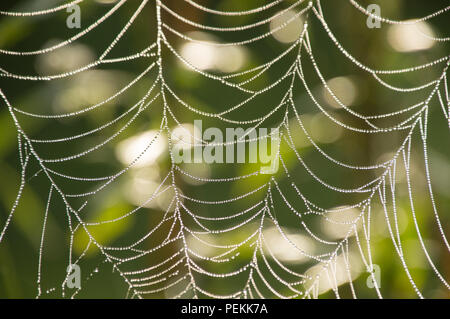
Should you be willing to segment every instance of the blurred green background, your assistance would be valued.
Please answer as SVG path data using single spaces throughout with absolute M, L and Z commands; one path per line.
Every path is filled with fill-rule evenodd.
M 415 34 L 411 30 L 383 24 L 381 29 L 367 29 L 365 16 L 344 0 L 322 0 L 322 7 L 327 22 L 337 39 L 354 56 L 375 69 L 398 69 L 422 64 L 449 54 L 449 45 Z M 148 57 L 124 63 L 107 64 L 70 77 L 54 81 L 27 81 L 0 77 L 0 87 L 14 106 L 25 111 L 41 114 L 59 114 L 74 112 L 103 100 L 137 77 L 156 57 Z M 34 159 L 27 168 L 27 183 L 20 203 L 0 247 L 0 298 L 32 298 L 36 296 L 40 237 L 49 188 L 48 180 Z M 330 40 L 320 23 L 311 13 L 309 17 L 309 33 L 314 56 L 328 84 L 343 102 L 361 114 L 378 114 L 396 111 L 425 99 L 431 89 L 406 94 L 388 90 L 342 55 Z M 404 132 L 368 135 L 348 131 L 327 119 L 313 103 L 297 77 L 294 90 L 297 109 L 311 135 L 321 148 L 336 158 L 355 165 L 368 165 L 389 159 L 405 137 Z M 0 55 L 0 67 L 12 73 L 27 75 L 50 75 L 69 71 L 95 60 L 127 22 L 141 1 L 130 0 L 92 32 L 71 44 L 52 53 L 38 56 L 18 56 Z M 167 174 L 170 165 L 167 153 L 167 139 L 163 138 L 144 164 L 132 169 L 93 197 L 82 214 L 90 221 L 116 218 L 143 202 Z M 305 17 L 296 20 L 284 31 L 249 45 L 212 50 L 184 41 L 165 30 L 169 42 L 185 58 L 200 69 L 224 75 L 254 67 L 276 57 L 297 38 Z M 153 137 L 161 122 L 162 100 L 158 99 L 146 110 L 117 138 L 98 150 L 74 161 L 48 164 L 50 168 L 67 175 L 91 177 L 112 175 L 130 163 L 130 154 L 136 156 L 144 145 L 135 137 Z M 143 96 L 156 78 L 157 72 L 153 69 L 121 96 L 95 110 L 73 118 L 39 119 L 18 115 L 19 122 L 30 137 L 40 139 L 72 136 L 98 127 L 124 113 Z M 226 87 L 184 67 L 165 46 L 163 52 L 164 75 L 169 85 L 181 98 L 205 112 L 221 112 L 247 96 Z M 80 30 L 67 28 L 65 23 L 69 14 L 63 11 L 44 17 L 0 17 L 0 48 L 11 50 L 32 50 L 44 48 L 75 35 Z M 47 225 L 42 265 L 42 297 L 61 297 L 61 288 L 69 258 L 70 234 L 66 209 L 58 195 L 54 194 Z M 450 212 L 450 189 L 448 124 L 435 97 L 430 104 L 428 141 L 430 166 L 435 196 L 444 230 L 449 232 Z M 415 207 L 422 233 L 433 260 L 445 278 L 450 278 L 450 256 L 438 231 L 428 196 L 420 137 L 417 129 L 413 139 L 411 172 L 414 183 Z M 435 275 L 421 250 L 411 213 L 404 178 L 399 177 L 397 202 L 405 257 L 414 280 L 426 297 L 448 298 L 450 294 Z M 374 263 L 381 266 L 381 291 L 384 297 L 415 298 L 415 294 L 392 244 L 380 205 L 373 204 L 372 244 Z M 0 226 L 3 227 L 16 196 L 20 181 L 20 166 L 18 158 L 17 131 L 3 102 L 0 112 Z M 95 238 L 104 245 L 123 246 L 136 240 L 159 222 L 173 195 L 170 191 L 155 202 L 122 221 L 91 228 Z M 124 298 L 128 287 L 96 249 L 91 247 L 82 260 L 82 289 L 76 296 L 84 298 Z M 363 184 L 379 175 L 381 171 L 350 171 L 331 164 L 312 147 L 294 120 L 292 129 L 300 155 L 321 178 L 330 184 L 348 188 Z M 323 189 L 299 164 L 293 152 L 284 144 L 281 149 L 283 158 L 297 185 L 312 201 L 329 208 L 362 200 L 365 194 L 343 194 Z M 178 173 L 177 185 L 186 196 L 209 200 L 219 200 L 234 197 L 247 192 L 267 181 L 268 176 L 258 176 L 232 183 L 196 183 Z M 120 57 L 138 53 L 156 40 L 155 4 L 151 0 L 109 56 Z M 100 143 L 124 125 L 131 116 L 126 116 L 100 133 L 70 142 L 37 145 L 37 149 L 42 158 L 57 158 L 80 152 Z M 424 16 L 448 5 L 446 0 L 424 1 L 359 1 L 364 6 L 374 3 L 381 5 L 381 15 L 398 20 Z M 200 31 L 163 11 L 163 21 L 175 29 L 200 40 L 220 42 L 239 41 L 267 32 L 280 21 L 238 33 Z M 262 15 L 227 17 L 205 14 L 180 0 L 162 1 L 175 11 L 192 20 L 205 25 L 229 26 L 249 24 L 261 19 Z M 307 55 L 303 52 L 303 68 L 310 89 L 327 110 L 343 122 L 359 127 L 361 123 L 343 110 L 324 91 Z M 229 116 L 237 121 L 260 117 L 278 104 L 289 84 L 285 82 Z M 192 174 L 207 178 L 243 175 L 259 169 L 257 164 L 183 164 L 182 168 Z M 316 245 L 281 199 L 277 198 L 276 215 L 281 226 L 299 242 L 317 253 L 323 253 L 321 245 Z M 257 193 L 241 201 L 216 206 L 185 204 L 199 215 L 213 217 L 226 216 L 244 209 L 262 199 L 262 194 Z M 428 69 L 382 78 L 400 88 L 417 86 L 440 76 L 444 62 Z M 303 272 L 314 266 L 313 261 L 293 255 L 268 223 L 267 236 L 276 248 L 275 255 L 296 271 Z M 114 5 L 114 0 L 95 0 L 80 4 L 82 29 L 90 25 Z M 231 280 L 214 280 L 198 275 L 199 286 L 213 292 L 226 294 L 234 291 L 246 280 L 244 275 Z M 292 63 L 296 52 L 291 52 L 248 87 L 253 88 L 264 87 L 278 79 Z M 262 0 L 216 0 L 199 2 L 208 7 L 226 11 L 246 10 L 265 4 Z M 203 119 L 204 127 L 214 126 L 225 129 L 226 123 L 204 118 L 187 110 L 169 96 L 168 101 L 180 122 L 192 124 L 195 119 Z M 1 1 L 0 10 L 28 11 L 56 6 L 58 1 Z M 244 244 L 233 263 L 203 265 L 211 271 L 221 273 L 237 269 L 251 258 L 253 247 Z M 436 37 L 448 36 L 448 13 L 419 24 L 423 32 Z M 375 298 L 377 293 L 366 286 L 368 274 L 361 264 L 355 264 L 354 282 L 358 297 Z M 337 239 L 343 231 L 324 226 L 323 217 L 310 215 L 305 217 L 307 224 L 324 238 Z M 253 233 L 255 225 L 251 223 L 225 235 L 209 235 L 217 243 L 236 243 Z M 56 177 L 55 182 L 68 194 L 89 192 L 102 184 L 71 181 Z M 305 209 L 290 186 L 290 180 L 280 171 L 276 178 L 300 211 Z M 76 231 L 73 240 L 73 259 L 81 254 L 89 241 L 82 231 Z M 176 246 L 171 246 L 154 256 L 143 258 L 141 266 L 155 264 L 174 253 Z M 147 249 L 157 244 L 170 228 L 168 223 L 146 243 Z M 276 112 L 264 125 L 272 128 L 283 119 L 283 112 Z M 265 12 L 265 17 L 291 5 L 294 1 L 290 0 Z M 396 116 L 391 120 L 380 121 L 380 125 L 394 125 L 407 117 Z M 214 253 L 192 240 L 192 247 L 206 255 Z M 351 297 L 348 283 L 342 283 L 341 297 Z M 284 292 L 289 292 L 272 277 L 269 282 Z M 85 200 L 74 198 L 72 207 L 80 207 Z M 167 297 L 174 293 L 164 291 L 151 297 Z M 320 297 L 334 297 L 333 292 L 328 289 Z M 220 229 L 237 224 L 221 222 Z M 359 254 L 353 242 L 351 248 L 354 254 Z M 176 123 L 171 119 L 169 126 L 175 129 Z M 186 221 L 195 230 L 194 221 Z M 66 288 L 66 297 L 74 292 Z

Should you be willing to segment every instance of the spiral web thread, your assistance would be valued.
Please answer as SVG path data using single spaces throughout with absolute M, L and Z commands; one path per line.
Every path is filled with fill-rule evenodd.
M 61 199 L 66 208 L 70 239 L 68 264 L 81 264 L 88 250 L 94 245 L 128 287 L 127 298 L 148 298 L 164 292 L 168 298 L 317 298 L 326 284 L 339 299 L 342 281 L 347 283 L 353 297 L 357 297 L 352 270 L 353 260 L 357 258 L 372 275 L 376 296 L 382 297 L 373 270 L 371 236 L 374 226 L 373 208 L 376 203 L 381 209 L 395 252 L 411 285 L 418 297 L 423 297 L 410 271 L 404 252 L 397 213 L 399 187 L 396 182 L 399 169 L 404 170 L 412 220 L 421 249 L 425 255 L 430 269 L 446 289 L 450 289 L 449 283 L 431 257 L 416 214 L 410 163 L 413 136 L 420 138 L 431 210 L 442 241 L 449 252 L 450 247 L 439 217 L 439 206 L 434 200 L 428 160 L 427 138 L 429 107 L 439 107 L 448 121 L 450 108 L 447 74 L 450 56 L 444 56 L 431 62 L 402 69 L 382 70 L 374 69 L 357 60 L 337 39 L 328 25 L 320 1 L 295 1 L 276 13 L 255 23 L 233 27 L 215 27 L 192 21 L 162 1 L 134 1 L 135 11 L 127 23 L 94 62 L 69 72 L 46 76 L 14 74 L 1 67 L 1 78 L 30 81 L 57 81 L 109 64 L 125 63 L 139 59 L 144 59 L 149 67 L 108 99 L 80 110 L 63 114 L 43 114 L 24 111 L 10 101 L 6 92 L 0 91 L 17 131 L 21 181 L 15 202 L 0 229 L 0 243 L 6 240 L 8 227 L 12 223 L 30 173 L 27 169 L 32 161 L 36 161 L 49 184 L 47 204 L 43 221 L 37 275 L 38 297 L 45 295 L 41 288 L 41 283 L 47 219 L 52 212 L 52 202 Z M 204 183 L 231 183 L 254 178 L 259 172 L 222 178 L 205 178 L 196 176 L 182 169 L 173 159 L 172 123 L 181 124 L 174 111 L 178 108 L 194 114 L 196 118 L 211 118 L 230 125 L 258 128 L 275 114 L 282 114 L 279 126 L 283 146 L 295 154 L 296 164 L 325 188 L 343 195 L 364 194 L 364 200 L 336 208 L 321 207 L 303 194 L 301 182 L 291 176 L 281 150 L 277 153 L 280 163 L 280 172 L 259 185 L 234 197 L 212 200 L 185 195 L 179 187 L 177 179 L 180 175 Z M 296 15 L 275 29 L 237 42 L 207 43 L 219 47 L 249 45 L 269 37 L 275 32 L 286 27 L 297 17 L 302 17 L 304 23 L 300 37 L 272 60 L 244 71 L 224 75 L 198 69 L 182 56 L 168 39 L 169 34 L 189 43 L 204 43 L 168 25 L 164 18 L 169 16 L 199 30 L 236 33 L 265 26 L 288 9 L 296 9 Z M 342 102 L 327 84 L 314 55 L 314 41 L 310 40 L 309 21 L 315 19 L 342 56 L 369 75 L 381 85 L 399 95 L 426 91 L 426 99 L 386 114 L 366 115 L 358 113 Z M 331 156 L 316 143 L 303 124 L 294 93 L 300 88 L 306 92 L 310 102 L 324 115 L 346 131 L 372 135 L 402 132 L 404 138 L 390 159 L 378 164 L 366 166 L 354 165 Z M 90 201 L 123 175 L 128 174 L 143 155 L 152 151 L 153 144 L 164 135 L 168 136 L 170 168 L 152 195 L 141 205 L 115 219 L 87 222 L 83 216 L 83 211 Z M 137 118 L 149 111 L 156 102 L 162 103 L 159 132 L 127 167 L 110 176 L 82 177 L 58 172 L 58 164 L 76 160 L 100 149 L 119 137 Z M 33 139 L 22 127 L 20 118 L 55 121 L 64 118 L 77 118 L 119 97 L 134 85 L 151 74 L 156 76 L 151 86 L 141 98 L 123 114 L 99 127 L 77 135 L 52 139 Z M 244 100 L 219 113 L 206 112 L 183 100 L 165 80 L 165 54 L 170 54 L 188 69 L 247 96 Z M 93 236 L 89 227 L 118 222 L 138 214 L 146 205 L 167 193 L 173 194 L 170 203 L 156 225 L 127 245 L 109 246 L 101 243 Z M 333 166 L 341 167 L 349 171 L 375 171 L 377 177 L 364 184 L 350 188 L 329 184 L 305 162 L 295 145 L 296 136 L 292 132 L 292 122 L 299 126 L 314 149 Z M 112 59 L 110 53 L 147 6 L 156 6 L 157 39 L 140 52 Z M 58 158 L 43 158 L 38 150 L 41 144 L 65 147 L 61 143 L 86 138 L 99 133 L 128 116 L 129 120 L 111 136 L 103 137 L 101 142 L 80 153 Z M 248 120 L 236 120 L 231 117 L 238 110 L 243 110 L 253 100 L 281 83 L 289 83 L 281 101 L 268 114 Z M 333 116 L 318 100 L 304 73 L 303 66 L 309 62 L 322 84 L 340 107 L 356 119 L 361 126 L 354 126 Z M 315 272 L 298 272 L 280 260 L 266 238 L 266 231 L 273 228 L 284 242 L 314 265 Z M 0 49 L 1 55 L 36 56 L 48 54 L 71 44 L 93 31 L 126 4 L 126 0 L 120 0 L 94 23 L 65 41 L 41 50 L 17 52 Z M 295 242 L 280 224 L 277 215 L 281 210 L 298 218 L 299 230 L 323 248 L 321 254 L 312 254 Z M 313 214 L 331 224 L 348 224 L 348 231 L 344 238 L 334 241 L 322 239 L 310 229 L 303 218 Z M 431 68 L 440 68 L 440 74 L 436 79 L 416 87 L 402 88 L 389 84 L 389 76 L 414 72 L 425 72 Z M 245 11 L 218 11 L 203 6 L 191 0 L 185 0 L 186 4 L 203 13 L 228 18 L 262 14 L 283 4 L 284 0 L 276 0 L 264 6 Z M 296 51 L 295 57 L 285 73 L 274 83 L 258 89 L 249 87 L 280 61 Z M 362 13 L 387 24 L 412 24 L 446 14 L 450 6 L 421 18 L 404 22 L 375 16 L 354 0 L 347 1 Z M 0 12 L 3 15 L 23 18 L 56 14 L 75 4 L 82 4 L 84 0 L 78 0 L 49 9 L 30 12 Z M 217 293 L 202 286 L 201 282 L 227 280 L 236 277 L 243 278 L 231 293 Z M 58 184 L 57 179 L 99 185 L 86 193 L 68 194 Z M 90 240 L 82 254 L 73 253 L 73 239 L 76 232 L 85 232 Z M 247 199 L 260 192 L 262 197 L 238 213 L 226 206 Z M 359 215 L 345 222 L 333 220 L 326 215 L 356 209 Z M 195 212 L 200 208 L 214 210 L 220 204 L 229 214 L 221 217 L 205 216 Z M 241 230 L 250 229 L 240 243 L 225 236 L 227 242 L 210 239 Z M 237 266 L 233 262 L 244 245 L 252 251 L 246 264 Z M 192 249 L 192 241 L 212 249 L 213 253 L 206 256 Z M 288 180 L 288 189 L 298 197 L 292 200 L 276 179 L 279 175 Z M 230 272 L 218 272 L 213 264 L 229 264 Z M 162 258 L 154 257 L 169 247 L 173 248 Z M 155 234 L 159 236 L 149 249 L 148 242 Z M 82 198 L 82 206 L 75 206 L 72 200 Z M 60 285 L 63 296 L 67 296 L 64 287 L 66 277 Z M 169 232 L 159 234 L 160 228 L 168 225 Z M 345 279 L 339 272 L 338 267 L 345 267 Z M 382 126 L 383 120 L 388 120 L 391 126 Z M 433 38 L 444 43 L 449 38 Z M 208 141 L 198 140 L 197 144 L 206 145 Z M 302 201 L 302 208 L 292 202 Z M 358 254 L 349 253 L 352 246 Z M 76 297 L 78 291 L 68 296 Z

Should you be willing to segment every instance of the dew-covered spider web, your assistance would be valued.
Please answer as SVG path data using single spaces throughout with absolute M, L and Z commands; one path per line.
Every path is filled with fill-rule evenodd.
M 9 210 L 0 216 L 0 266 L 31 288 L 37 298 L 53 297 L 118 296 L 129 298 L 296 298 L 418 297 L 449 296 L 450 247 L 445 233 L 449 220 L 448 136 L 450 104 L 447 73 L 450 62 L 447 36 L 433 26 L 434 21 L 448 21 L 450 6 L 441 1 L 418 17 L 408 16 L 408 9 L 421 1 L 405 1 L 402 11 L 388 1 L 325 0 L 219 1 L 176 0 L 80 1 L 29 1 L 1 12 L 0 31 L 6 38 L 19 36 L 7 28 L 19 24 L 23 33 L 41 29 L 51 31 L 0 48 L 0 87 L 3 133 L 1 145 L 15 143 L 17 152 L 10 159 L 17 167 L 2 170 L 1 192 L 8 193 Z M 264 174 L 261 163 L 179 163 L 174 160 L 175 152 L 192 150 L 193 146 L 212 147 L 231 145 L 225 141 L 204 138 L 193 123 L 200 119 L 205 130 L 242 127 L 248 134 L 261 128 L 279 128 L 280 146 L 274 155 L 279 164 L 276 172 Z M 82 28 L 66 28 L 67 8 L 81 7 Z M 81 287 L 67 288 L 72 264 L 81 268 Z M 371 3 L 380 3 L 381 17 L 366 8 Z M 248 146 L 255 138 L 246 138 L 230 143 Z M 268 130 L 268 135 L 256 137 L 257 142 L 267 140 L 274 131 Z M 0 294 L 6 294 L 7 281 L 3 279 Z M 380 28 L 368 28 L 367 21 L 380 24 Z M 21 94 L 33 87 L 31 97 Z M 27 245 L 17 239 L 25 235 Z

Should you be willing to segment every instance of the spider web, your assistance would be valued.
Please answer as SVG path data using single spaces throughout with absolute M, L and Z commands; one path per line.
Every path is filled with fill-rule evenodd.
M 172 298 L 313 298 L 330 291 L 338 298 L 343 295 L 357 298 L 359 291 L 354 282 L 365 270 L 372 280 L 374 296 L 382 298 L 375 271 L 377 243 L 372 241 L 374 231 L 383 226 L 391 242 L 392 256 L 397 258 L 409 283 L 418 297 L 424 297 L 410 268 L 402 235 L 402 211 L 407 204 L 407 225 L 418 239 L 415 251 L 424 254 L 429 271 L 444 289 L 450 289 L 449 283 L 429 249 L 420 220 L 422 212 L 433 215 L 433 226 L 438 232 L 445 255 L 450 251 L 440 214 L 431 179 L 428 144 L 431 110 L 437 107 L 448 123 L 450 108 L 447 73 L 450 61 L 449 55 L 401 69 L 375 69 L 358 60 L 336 36 L 329 21 L 326 1 L 274 1 L 245 11 L 219 11 L 192 1 L 120 1 L 111 5 L 102 16 L 70 38 L 38 50 L 13 51 L 1 49 L 0 54 L 18 59 L 48 55 L 74 44 L 95 32 L 104 32 L 109 43 L 94 60 L 82 66 L 61 73 L 48 75 L 19 74 L 3 64 L 0 69 L 2 81 L 66 81 L 98 69 L 127 65 L 140 66 L 138 75 L 100 101 L 73 111 L 61 112 L 22 108 L 7 91 L 0 90 L 0 94 L 17 131 L 20 184 L 15 201 L 0 229 L 0 244 L 8 243 L 8 231 L 16 218 L 27 183 L 38 178 L 47 180 L 47 205 L 39 215 L 40 235 L 36 277 L 37 297 L 43 297 L 54 292 L 64 297 L 75 297 L 83 291 L 84 284 L 99 273 L 117 277 L 125 284 L 124 296 L 131 298 L 167 297 Z M 226 145 L 197 138 L 185 123 L 197 118 L 217 127 L 244 127 L 251 131 L 263 127 L 279 127 L 282 145 L 276 155 L 280 163 L 279 172 L 265 176 L 256 165 L 253 171 L 218 169 L 223 175 L 206 176 L 189 169 L 198 164 L 182 165 L 174 162 L 174 149 L 182 144 L 207 146 Z M 352 66 L 372 79 L 389 98 L 389 111 L 379 113 L 359 112 L 343 102 L 328 81 L 316 47 L 319 34 Z M 225 73 L 201 67 L 185 58 L 175 44 L 180 42 L 218 49 L 255 46 L 254 53 L 265 48 L 258 43 L 267 41 L 299 19 L 302 23 L 299 36 L 269 60 L 242 70 Z M 389 158 L 363 165 L 348 150 L 339 157 L 316 141 L 303 117 L 308 105 L 323 116 L 321 125 L 337 127 L 345 132 L 345 136 L 396 136 Z M 127 176 L 134 176 L 146 179 L 140 163 L 154 152 L 162 140 L 167 142 L 168 165 L 162 165 L 160 177 L 145 199 L 111 217 L 94 213 L 98 208 L 96 201 Z M 96 154 L 106 162 L 110 156 L 103 149 L 126 138 L 132 126 L 149 120 L 156 128 L 152 135 L 145 135 L 138 151 L 129 152 L 127 165 L 106 176 L 78 176 L 90 162 L 85 159 Z M 66 137 L 58 131 L 35 137 L 27 129 L 34 121 L 45 121 L 47 127 L 77 126 L 88 113 L 99 112 L 127 94 L 132 103 L 105 122 L 87 131 Z M 65 218 L 64 248 L 68 257 L 61 278 L 45 274 L 48 242 L 53 237 L 48 227 L 49 218 Z M 209 108 L 186 94 L 173 77 L 173 67 L 214 83 L 219 111 Z M 153 7 L 157 39 L 144 39 L 141 50 L 128 49 L 129 54 L 115 58 L 112 53 L 133 30 L 136 20 Z M 343 1 L 365 18 L 373 18 L 385 25 L 410 25 L 446 15 L 450 7 L 405 22 L 375 16 L 354 0 Z M 132 218 L 140 220 L 126 240 L 111 244 L 102 240 L 102 230 L 116 224 L 125 224 Z M 51 8 L 24 12 L 0 12 L 15 19 L 48 18 L 85 1 L 77 0 Z M 301 139 L 334 171 L 344 174 L 334 179 L 325 172 L 317 171 L 298 145 Z M 73 292 L 64 287 L 67 281 L 66 266 L 75 264 L 90 271 L 83 275 L 83 287 Z M 117 29 L 113 37 L 102 29 L 102 24 L 125 8 L 132 11 L 126 24 Z M 418 73 L 437 76 L 423 83 L 406 88 L 395 86 L 395 77 Z M 415 170 L 420 170 L 426 186 L 427 209 L 417 209 Z M 226 27 L 198 23 L 195 16 L 216 16 Z M 340 112 L 325 105 L 316 87 L 320 87 L 339 107 Z M 296 12 L 282 23 L 268 31 L 268 25 L 287 12 Z M 332 239 L 323 232 L 323 227 L 340 230 L 341 234 Z M 202 32 L 216 34 L 227 41 L 206 39 L 198 36 Z M 197 189 L 218 189 L 214 198 L 201 196 L 206 192 Z M 278 74 L 273 82 L 261 81 L 270 71 Z M 405 96 L 414 96 L 416 103 L 400 106 Z M 233 196 L 225 198 L 219 187 L 231 188 Z M 101 260 L 94 265 L 89 262 L 93 249 Z M 175 130 L 188 136 L 188 142 L 177 140 Z M 192 17 L 183 15 L 184 6 L 197 13 Z M 282 248 L 294 256 L 288 261 L 281 253 Z M 322 197 L 313 196 L 309 188 L 321 191 Z M 148 210 L 157 201 L 165 203 L 157 209 Z M 434 42 L 445 44 L 448 39 L 433 37 Z M 275 88 L 283 94 L 270 96 Z M 418 31 L 416 37 L 431 37 Z M 137 125 L 144 132 L 149 126 Z M 251 139 L 233 143 L 250 143 Z

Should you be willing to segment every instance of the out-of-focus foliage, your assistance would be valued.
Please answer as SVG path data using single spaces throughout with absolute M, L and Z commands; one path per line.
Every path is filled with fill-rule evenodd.
M 40 238 L 48 191 L 48 182 L 35 163 L 31 163 L 28 172 L 36 172 L 29 175 L 22 199 L 4 240 L 0 245 L 0 298 L 33 297 L 37 294 L 36 278 L 38 267 Z M 89 71 L 58 82 L 8 80 L 0 76 L 0 87 L 21 109 L 38 113 L 57 113 L 72 112 L 105 99 L 137 76 L 147 62 L 139 60 Z M 448 54 L 449 44 L 431 42 L 429 49 L 404 53 L 393 25 L 379 29 L 366 28 L 366 17 L 344 0 L 322 0 L 328 23 L 344 46 L 367 64 L 380 69 L 402 68 L 426 62 Z M 413 94 L 399 100 L 395 94 L 382 88 L 365 73 L 350 62 L 334 47 L 317 20 L 312 19 L 310 29 L 316 58 L 330 86 L 341 94 L 342 101 L 361 113 L 386 113 L 393 104 L 409 105 L 421 96 Z M 95 32 L 71 45 L 48 55 L 22 58 L 0 55 L 0 67 L 19 74 L 35 73 L 45 75 L 67 71 L 88 63 L 104 50 L 118 31 L 125 25 L 136 6 L 135 0 L 128 3 Z M 327 120 L 300 88 L 295 99 L 301 107 L 301 114 L 313 137 L 323 148 L 339 157 L 351 154 L 354 163 L 374 163 L 387 158 L 403 135 L 394 133 L 388 140 L 382 136 L 364 136 L 347 132 Z M 94 200 L 96 208 L 86 213 L 87 220 L 116 218 L 151 194 L 169 166 L 166 144 L 162 143 L 158 152 L 142 167 L 134 169 L 127 177 L 116 182 Z M 299 30 L 295 29 L 239 50 L 217 51 L 198 56 L 202 48 L 187 45 L 177 37 L 169 37 L 174 46 L 201 68 L 224 73 L 236 72 L 262 63 L 287 46 Z M 0 48 L 15 50 L 46 47 L 78 32 L 66 28 L 67 13 L 62 11 L 47 19 L 31 18 L 0 17 Z M 71 119 L 62 119 L 50 126 L 47 120 L 29 120 L 25 117 L 21 118 L 26 131 L 34 136 L 71 136 L 91 129 L 113 119 L 136 103 L 155 78 L 155 74 L 149 74 L 134 86 L 127 94 L 109 103 L 100 112 L 92 112 L 74 125 Z M 144 131 L 151 135 L 158 129 L 163 102 L 159 101 L 116 140 L 86 159 L 88 165 L 66 166 L 81 176 L 109 175 L 127 164 L 127 154 L 133 151 L 125 143 Z M 436 199 L 444 228 L 450 233 L 450 195 L 448 126 L 437 104 L 430 109 L 429 148 L 430 165 Z M 165 75 L 169 82 L 183 98 L 206 112 L 217 112 L 239 98 L 230 94 L 228 104 L 217 100 L 217 84 L 181 66 L 170 53 L 165 51 Z M 15 199 L 20 180 L 16 130 L 5 105 L 0 103 L 0 230 Z M 416 297 L 395 253 L 381 214 L 374 214 L 373 252 L 374 262 L 382 267 L 381 290 L 384 297 Z M 418 241 L 412 221 L 407 193 L 399 205 L 403 244 L 411 273 L 420 289 L 429 297 L 450 297 L 449 293 L 432 274 L 423 253 L 417 253 Z M 67 213 L 62 202 L 56 201 L 48 218 L 44 254 L 46 262 L 42 270 L 44 293 L 48 279 L 64 278 L 68 259 Z M 450 278 L 450 256 L 434 224 L 434 216 L 428 207 L 427 191 L 420 154 L 412 153 L 413 177 L 421 181 L 415 192 L 416 212 L 427 244 L 445 278 Z M 84 258 L 82 288 L 77 297 L 124 297 L 127 288 L 94 247 Z M 91 229 L 96 238 L 103 244 L 123 244 L 154 226 L 157 218 L 170 202 L 167 195 L 126 221 Z M 114 51 L 114 56 L 128 55 L 130 46 L 136 53 L 156 39 L 155 7 L 152 3 L 140 15 L 132 29 Z M 395 17 L 399 20 L 423 16 L 447 5 L 449 1 L 385 1 L 370 1 L 381 4 L 383 16 Z M 338 173 L 314 151 L 307 142 L 300 139 L 297 146 L 302 155 L 327 182 L 360 183 L 369 179 L 361 174 L 350 176 Z M 232 185 L 193 185 L 190 179 L 179 179 L 180 187 L 186 194 L 215 199 L 217 194 L 235 196 L 251 188 L 255 180 L 238 182 Z M 294 154 L 286 152 L 284 161 L 311 198 L 319 200 L 324 207 L 335 204 L 338 195 L 324 195 L 300 168 Z M 216 166 L 200 165 L 185 169 L 206 178 L 223 175 L 244 175 L 255 170 L 254 164 Z M 59 154 L 51 154 L 44 144 L 41 149 L 48 159 L 81 151 L 98 143 L 118 129 L 113 126 L 100 136 L 90 138 L 78 143 L 61 143 Z M 261 5 L 261 0 L 213 0 L 200 2 L 207 6 L 226 11 L 244 10 Z M 98 1 L 82 3 L 82 28 L 88 26 L 111 6 L 110 1 Z M 9 1 L 1 0 L 0 10 L 23 11 L 53 6 L 58 1 Z M 441 70 L 437 68 L 424 73 L 409 73 L 395 78 L 395 85 L 405 87 L 436 78 Z M 308 246 L 308 235 L 296 227 L 296 219 L 289 216 L 287 209 L 280 209 L 286 230 L 299 235 L 295 239 Z M 343 119 L 351 121 L 322 89 L 316 77 L 312 79 L 309 86 Z M 361 265 L 355 282 L 359 297 L 377 297 L 374 292 L 365 286 L 369 275 Z M 191 8 L 192 12 L 183 12 L 203 25 L 218 25 L 225 23 L 222 17 L 202 14 Z M 430 20 L 426 25 L 438 36 L 448 36 L 448 15 Z M 291 252 L 281 244 L 276 255 L 299 269 L 308 269 L 309 263 L 289 256 Z M 233 41 L 233 32 L 212 34 L 196 33 L 197 37 L 220 42 Z M 246 116 L 261 113 L 256 108 L 269 108 L 282 92 L 276 88 L 267 104 L 253 105 Z M 74 238 L 74 252 L 81 254 L 89 239 L 79 231 Z M 281 71 L 275 69 L 267 72 L 258 79 L 259 84 L 268 84 L 279 78 Z M 195 29 L 165 14 L 168 23 L 184 33 Z M 86 190 L 74 182 L 63 185 L 69 194 Z M 327 229 L 317 222 L 312 226 L 332 236 L 340 236 L 338 229 Z M 206 281 L 201 283 L 213 291 L 227 291 L 226 282 L 224 288 Z M 222 216 L 228 214 L 215 205 L 213 210 L 203 213 L 211 216 Z M 246 24 L 254 22 L 253 17 L 235 17 L 235 23 Z M 252 253 L 247 246 L 238 255 L 244 261 Z M 217 264 L 216 273 L 231 271 L 226 264 Z M 249 230 L 245 227 L 232 236 L 246 238 Z M 192 124 L 196 116 L 184 113 L 183 122 Z M 58 297 L 60 286 L 42 297 Z M 224 235 L 212 235 L 218 243 L 227 241 Z M 312 74 L 311 65 L 305 65 L 305 72 Z M 281 62 L 277 67 L 282 70 L 289 64 Z M 332 291 L 328 291 L 322 297 L 333 297 Z M 341 297 L 350 297 L 350 292 L 346 290 Z M 251 38 L 253 30 L 244 33 Z M 257 176 L 259 182 L 268 176 Z M 243 208 L 236 203 L 236 211 Z

